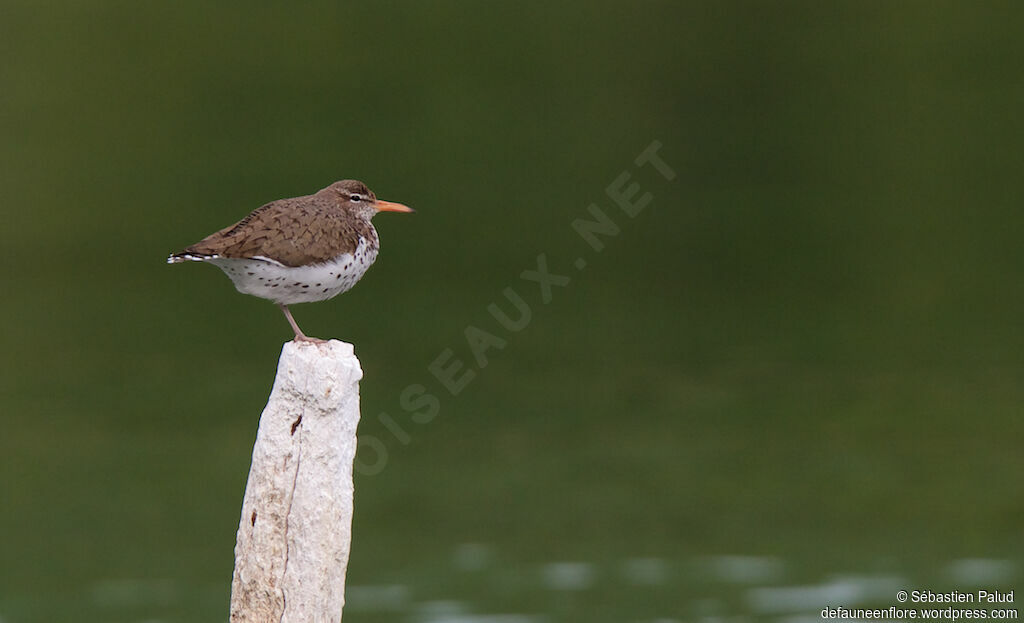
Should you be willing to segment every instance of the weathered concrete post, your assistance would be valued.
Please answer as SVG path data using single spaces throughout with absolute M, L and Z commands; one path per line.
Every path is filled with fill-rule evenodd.
M 350 549 L 354 489 L 352 475 L 359 410 L 359 382 L 363 373 L 351 345 L 334 339 L 326 343 L 290 342 L 284 344 L 270 398 L 261 416 L 237 536 L 230 608 L 231 623 L 323 623 L 340 621 L 344 602 L 344 584 Z

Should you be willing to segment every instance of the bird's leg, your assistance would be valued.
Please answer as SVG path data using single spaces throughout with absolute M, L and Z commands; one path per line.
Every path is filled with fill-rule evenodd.
M 316 343 L 325 343 L 328 341 L 318 338 L 312 338 L 305 335 L 301 330 L 292 316 L 290 311 L 286 305 L 279 303 L 278 304 L 292 328 L 295 334 L 295 341 L 304 341 Z

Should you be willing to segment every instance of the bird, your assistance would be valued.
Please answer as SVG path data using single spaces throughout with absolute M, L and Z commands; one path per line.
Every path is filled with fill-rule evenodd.
M 254 210 L 241 220 L 168 257 L 167 263 L 202 262 L 216 265 L 230 278 L 238 291 L 274 302 L 283 312 L 295 335 L 295 341 L 322 343 L 326 340 L 306 336 L 295 322 L 288 305 L 328 300 L 352 288 L 364 275 L 377 258 L 380 240 L 371 220 L 378 212 L 413 213 L 413 209 L 403 204 L 381 200 L 360 180 L 340 180 L 310 195 L 273 201 Z

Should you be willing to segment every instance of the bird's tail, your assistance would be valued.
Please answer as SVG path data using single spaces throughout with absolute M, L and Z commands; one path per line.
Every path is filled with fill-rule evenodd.
M 185 251 L 172 254 L 167 258 L 167 264 L 181 263 L 189 261 L 205 261 L 216 258 L 216 255 L 194 253 Z

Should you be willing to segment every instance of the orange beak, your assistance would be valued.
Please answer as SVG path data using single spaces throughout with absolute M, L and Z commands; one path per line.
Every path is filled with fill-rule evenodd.
M 405 205 L 398 203 L 381 200 L 376 200 L 375 207 L 378 212 L 387 211 L 407 213 L 413 213 L 414 210 Z

